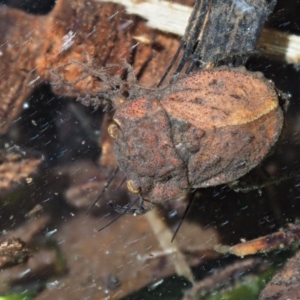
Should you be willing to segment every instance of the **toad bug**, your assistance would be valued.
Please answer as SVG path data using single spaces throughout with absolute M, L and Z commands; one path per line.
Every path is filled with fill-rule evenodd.
M 283 115 L 273 83 L 267 80 L 261 73 L 247 71 L 244 67 L 234 68 L 222 67 L 209 70 L 204 70 L 179 79 L 166 87 L 158 89 L 152 92 L 145 90 L 140 91 L 138 96 L 131 96 L 125 100 L 112 100 L 116 109 L 112 124 L 108 127 L 108 132 L 115 142 L 114 151 L 120 170 L 124 172 L 127 179 L 127 187 L 130 192 L 139 194 L 143 200 L 147 200 L 153 203 L 161 203 L 167 200 L 182 198 L 189 188 L 200 188 L 229 183 L 243 176 L 260 163 L 278 139 L 283 125 Z

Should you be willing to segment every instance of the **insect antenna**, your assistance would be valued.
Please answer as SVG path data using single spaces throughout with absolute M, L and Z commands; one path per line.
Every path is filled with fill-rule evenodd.
M 164 74 L 157 85 L 157 87 L 160 87 L 163 82 L 169 73 L 171 69 L 175 63 L 175 62 L 177 59 L 179 54 L 183 48 L 184 46 L 184 42 L 182 39 L 181 42 L 172 60 L 168 66 Z
M 186 216 L 190 209 L 192 203 L 194 199 L 195 193 L 193 193 L 193 197 L 191 197 L 182 217 L 181 218 L 179 223 L 175 231 L 171 240 L 171 244 L 173 242 L 183 222 Z
M 90 214 L 89 213 L 91 210 L 96 204 L 107 190 L 109 186 L 117 174 L 119 170 L 119 167 L 117 167 L 114 172 L 113 172 L 111 176 L 105 184 L 101 192 L 94 202 L 92 204 L 88 209 L 86 213 L 86 214 Z
M 136 199 L 126 207 L 127 208 L 114 219 L 103 227 L 98 230 L 98 232 L 102 231 L 103 230 L 115 222 L 129 211 L 137 202 L 140 198 L 139 196 L 137 199 Z M 109 203 L 110 205 L 110 202 Z

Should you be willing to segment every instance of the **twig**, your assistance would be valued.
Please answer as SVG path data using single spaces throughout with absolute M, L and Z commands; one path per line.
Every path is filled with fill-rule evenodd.
M 176 240 L 171 243 L 171 241 L 173 234 L 170 230 L 158 215 L 156 206 L 152 211 L 148 212 L 145 216 L 150 224 L 152 229 L 155 234 L 160 245 L 164 252 L 175 252 L 175 255 L 170 255 L 169 259 L 171 260 L 175 268 L 176 272 L 179 276 L 183 276 L 187 278 L 190 282 L 194 284 L 194 279 L 190 268 L 184 256 L 177 245 Z

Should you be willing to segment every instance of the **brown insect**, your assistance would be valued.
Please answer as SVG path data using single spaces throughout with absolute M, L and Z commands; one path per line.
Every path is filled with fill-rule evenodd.
M 204 70 L 181 78 L 166 87 L 150 92 L 141 88 L 133 95 L 126 99 L 120 98 L 112 99 L 116 110 L 113 121 L 108 130 L 115 143 L 115 154 L 120 170 L 126 175 L 128 191 L 141 195 L 141 199 L 151 203 L 161 203 L 167 200 L 177 200 L 183 197 L 190 188 L 201 188 L 233 182 L 247 173 L 261 162 L 278 139 L 283 125 L 283 115 L 273 83 L 269 81 L 260 73 L 247 71 L 244 67 L 236 68 L 221 67 L 209 70 Z M 142 213 L 147 210 L 142 205 L 138 213 Z

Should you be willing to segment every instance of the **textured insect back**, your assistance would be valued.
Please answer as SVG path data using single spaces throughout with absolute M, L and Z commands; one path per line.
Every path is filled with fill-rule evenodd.
M 249 72 L 244 68 L 232 69 L 225 67 L 198 72 L 180 79 L 168 86 L 149 94 L 145 97 L 129 100 L 117 109 L 114 118 L 115 124 L 110 127 L 109 131 L 115 142 L 115 153 L 120 169 L 126 175 L 129 191 L 140 194 L 142 198 L 152 202 L 163 202 L 167 200 L 181 198 L 189 188 L 207 187 L 231 182 L 243 176 L 260 163 L 278 139 L 283 125 L 283 115 L 274 86 L 260 73 Z
M 279 104 L 277 95 L 272 83 L 265 79 L 261 73 L 248 72 L 243 68 L 232 69 L 224 67 L 217 69 L 202 71 L 177 81 L 174 86 L 166 89 L 166 95 L 171 94 L 163 98 L 161 102 L 172 120 L 172 124 L 185 121 L 190 125 L 189 131 L 195 134 L 189 138 L 199 141 L 197 152 L 190 151 L 182 146 L 184 150 L 181 155 L 187 163 L 189 183 L 193 188 L 212 186 L 230 182 L 244 175 L 260 163 L 277 140 L 281 132 L 283 121 L 283 114 Z M 174 139 L 184 146 L 185 134 L 174 131 Z

